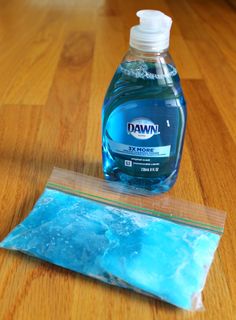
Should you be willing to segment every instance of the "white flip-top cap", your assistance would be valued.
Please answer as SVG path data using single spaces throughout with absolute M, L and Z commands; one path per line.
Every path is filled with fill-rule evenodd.
M 139 50 L 149 52 L 161 52 L 169 47 L 170 27 L 171 29 L 172 20 L 170 17 L 159 11 L 153 10 L 141 10 L 137 12 L 137 15 L 140 19 L 140 24 L 132 27 L 130 33 L 130 46 Z

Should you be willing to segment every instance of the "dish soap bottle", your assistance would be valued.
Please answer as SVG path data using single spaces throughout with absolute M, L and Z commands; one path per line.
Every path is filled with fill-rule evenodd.
M 159 11 L 151 10 L 141 10 L 136 13 L 140 20 L 140 24 L 131 28 L 130 39 L 130 48 L 117 70 L 111 82 L 105 97 L 102 116 L 102 135 L 103 169 L 105 177 L 110 180 L 120 180 L 125 183 L 157 193 L 168 191 L 175 183 L 178 173 L 184 139 L 186 122 L 186 106 L 177 71 L 172 59 L 168 51 L 169 43 L 169 37 L 172 19 Z

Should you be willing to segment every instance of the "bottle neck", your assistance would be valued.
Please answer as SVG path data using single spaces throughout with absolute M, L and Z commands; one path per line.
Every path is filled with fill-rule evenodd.
M 164 56 L 168 54 L 168 49 L 170 48 L 167 48 L 164 50 L 156 52 L 148 52 L 137 49 L 131 46 L 130 45 L 129 50 L 130 54 L 137 57 L 141 59 L 148 60 L 156 59 L 157 58 L 164 55 Z

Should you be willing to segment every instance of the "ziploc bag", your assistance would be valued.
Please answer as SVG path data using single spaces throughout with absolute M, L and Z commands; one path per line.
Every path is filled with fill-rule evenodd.
M 107 182 L 103 180 L 70 171 L 55 168 L 42 195 L 27 218 L 20 224 L 0 243 L 0 247 L 13 250 L 17 250 L 60 266 L 120 287 L 131 289 L 161 299 L 181 308 L 195 310 L 202 308 L 201 292 L 204 286 L 206 278 L 222 233 L 226 213 L 187 202 L 173 199 L 168 196 L 155 196 L 150 197 L 141 194 L 142 192 L 135 188 L 124 186 L 116 182 Z

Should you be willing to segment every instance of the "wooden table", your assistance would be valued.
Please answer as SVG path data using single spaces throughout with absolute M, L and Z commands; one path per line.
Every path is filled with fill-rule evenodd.
M 171 195 L 227 211 L 228 215 L 225 231 L 208 278 L 204 293 L 205 312 L 195 314 L 179 310 L 165 303 L 133 293 L 107 286 L 46 263 L 18 254 L 0 250 L 0 320 L 94 319 L 98 320 L 183 319 L 231 320 L 236 318 L 235 304 L 236 300 L 236 161 L 236 110 L 235 106 L 236 60 L 236 18 L 234 2 L 199 0 L 155 0 L 148 1 L 132 0 L 123 1 L 115 0 L 2 0 L 0 4 L 0 239 L 4 238 L 30 211 L 43 189 L 54 165 L 101 177 L 101 141 L 100 130 L 101 109 L 106 89 L 115 70 L 128 46 L 129 28 L 138 22 L 134 12 L 145 7 L 162 10 L 174 18 L 171 38 L 171 52 L 180 74 L 188 106 L 188 125 L 182 162 L 177 185 L 170 191 Z

